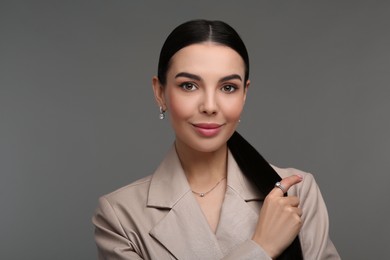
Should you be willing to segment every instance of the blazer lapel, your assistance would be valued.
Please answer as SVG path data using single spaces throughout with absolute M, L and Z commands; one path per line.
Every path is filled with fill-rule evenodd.
M 221 211 L 221 215 L 216 234 L 220 247 L 224 256 L 233 248 L 251 238 L 255 229 L 258 219 L 259 210 L 264 196 L 258 192 L 257 188 L 244 177 L 230 152 L 228 153 L 228 181 L 226 193 L 223 205 Z M 247 203 L 253 201 L 252 206 Z
M 149 233 L 156 239 L 178 259 L 219 259 L 223 256 L 215 236 L 211 231 L 192 194 L 189 192 L 184 196 L 154 228 Z
M 167 214 L 157 223 L 149 233 L 153 237 L 163 245 L 172 255 L 178 259 L 219 259 L 223 256 L 216 237 L 212 232 L 197 202 L 192 193 L 177 155 L 174 146 L 154 174 L 151 183 L 148 200 L 148 206 L 162 209 L 169 210 Z

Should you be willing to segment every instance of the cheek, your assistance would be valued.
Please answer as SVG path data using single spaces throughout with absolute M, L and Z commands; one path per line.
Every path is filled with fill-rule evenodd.
M 225 118 L 230 121 L 235 121 L 239 120 L 240 117 L 243 110 L 244 104 L 244 103 L 243 99 L 230 99 L 232 100 L 227 100 L 224 102 L 223 103 L 223 109 Z
M 168 98 L 168 106 L 169 112 L 173 121 L 174 121 L 175 124 L 175 119 L 185 119 L 190 117 L 194 111 L 193 100 L 183 98 L 183 96 L 178 94 L 178 93 L 173 92 L 169 92 L 167 96 Z

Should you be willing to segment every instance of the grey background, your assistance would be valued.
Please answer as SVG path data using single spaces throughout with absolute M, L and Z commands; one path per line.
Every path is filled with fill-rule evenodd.
M 165 37 L 179 23 L 196 18 L 221 19 L 235 27 L 247 45 L 251 60 L 251 87 L 239 130 L 271 163 L 284 167 L 291 166 L 311 172 L 315 175 L 328 206 L 331 224 L 331 236 L 343 259 L 389 259 L 389 184 L 390 124 L 389 120 L 390 44 L 389 22 L 390 1 L 140 1 L 109 0 L 103 1 L 0 1 L 0 259 L 95 259 L 96 255 L 91 220 L 98 197 L 152 172 L 173 142 L 173 135 L 168 122 L 159 120 L 151 89 L 151 78 L 156 72 L 158 55 Z

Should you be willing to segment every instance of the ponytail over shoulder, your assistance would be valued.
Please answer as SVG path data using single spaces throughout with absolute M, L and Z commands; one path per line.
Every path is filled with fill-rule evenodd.
M 239 167 L 245 176 L 254 183 L 261 193 L 263 193 L 265 196 L 273 189 L 276 182 L 281 180 L 281 178 L 277 173 L 252 145 L 243 138 L 237 131 L 232 136 L 228 141 L 228 146 Z M 280 260 L 302 260 L 303 258 L 299 237 L 297 236 L 289 247 L 287 247 L 283 253 L 276 259 Z

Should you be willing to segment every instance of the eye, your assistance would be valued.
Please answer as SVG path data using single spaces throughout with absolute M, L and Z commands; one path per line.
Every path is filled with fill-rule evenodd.
M 197 86 L 195 84 L 188 82 L 184 82 L 186 83 L 183 83 L 179 85 L 183 90 L 188 91 L 193 91 L 197 89 Z
M 229 93 L 235 92 L 233 91 L 237 90 L 237 87 L 233 85 L 225 85 L 220 89 L 224 92 Z

